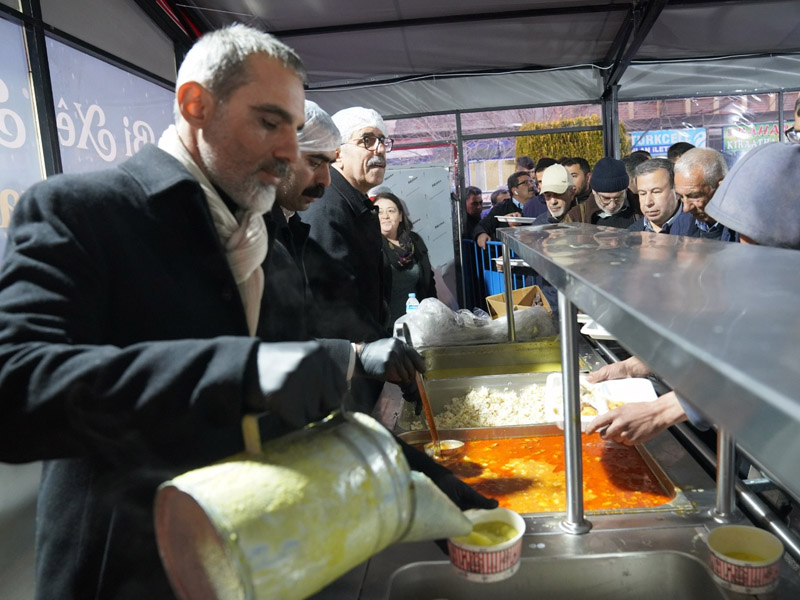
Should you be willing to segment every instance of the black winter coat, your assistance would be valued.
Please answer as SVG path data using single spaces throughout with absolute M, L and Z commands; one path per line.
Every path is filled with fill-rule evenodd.
M 261 339 L 249 337 L 244 310 L 200 186 L 176 159 L 149 145 L 119 167 L 92 174 L 53 177 L 30 188 L 18 201 L 13 216 L 8 251 L 0 274 L 0 460 L 11 462 L 45 460 L 37 517 L 37 598 L 57 600 L 173 598 L 158 556 L 154 536 L 152 507 L 156 486 L 176 475 L 242 451 L 240 420 L 247 395 L 256 389 L 255 354 Z M 331 343 L 331 351 L 350 357 L 348 342 Z M 266 293 L 261 315 L 271 311 Z
M 388 317 L 388 297 L 391 274 L 384 265 L 382 257 L 382 237 L 376 211 L 368 197 L 357 190 L 335 169 L 331 168 L 331 183 L 324 195 L 302 214 L 302 220 L 310 225 L 310 237 L 306 248 L 305 263 L 314 302 L 314 322 L 311 327 L 315 335 L 326 338 L 344 338 L 355 342 L 372 341 L 390 335 Z

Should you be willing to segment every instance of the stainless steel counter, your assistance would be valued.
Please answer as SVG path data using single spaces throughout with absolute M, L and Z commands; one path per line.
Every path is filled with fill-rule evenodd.
M 338 597 L 365 600 L 401 598 L 492 598 L 496 600 L 531 596 L 545 592 L 548 598 L 573 598 L 578 596 L 565 594 L 564 585 L 580 591 L 580 597 L 585 599 L 613 597 L 618 600 L 646 597 L 650 600 L 679 597 L 707 600 L 714 598 L 750 598 L 723 590 L 712 583 L 708 566 L 708 548 L 704 541 L 709 529 L 717 525 L 709 514 L 715 503 L 714 483 L 672 435 L 665 433 L 645 445 L 647 449 L 692 505 L 667 512 L 661 511 L 586 515 L 594 527 L 586 535 L 569 535 L 560 528 L 561 514 L 525 515 L 526 533 L 523 539 L 523 558 L 519 573 L 502 585 L 468 583 L 456 576 L 444 554 L 434 543 L 395 544 L 374 557 L 357 573 L 348 574 L 352 583 L 360 576 L 360 593 L 350 588 L 349 593 Z M 788 561 L 784 566 L 779 589 L 769 597 L 775 600 L 800 598 L 800 578 Z
M 796 304 L 800 294 L 800 252 L 789 250 L 751 246 L 677 236 L 648 234 L 583 224 L 501 229 L 500 238 L 532 267 L 560 290 L 568 299 L 615 336 L 630 351 L 641 358 L 675 390 L 736 438 L 736 442 L 758 461 L 781 487 L 800 498 L 800 360 L 800 313 Z

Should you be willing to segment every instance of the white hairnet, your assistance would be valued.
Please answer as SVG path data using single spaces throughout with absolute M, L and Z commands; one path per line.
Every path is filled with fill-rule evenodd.
M 361 107 L 352 107 L 336 112 L 332 117 L 341 134 L 343 143 L 350 140 L 352 136 L 356 131 L 369 127 L 374 127 L 380 130 L 383 135 L 386 135 L 387 130 L 384 122 L 379 113 L 372 109 Z
M 298 134 L 299 151 L 310 152 L 333 152 L 341 145 L 341 138 L 339 130 L 330 116 L 313 101 L 305 100 L 305 121 L 303 129 Z

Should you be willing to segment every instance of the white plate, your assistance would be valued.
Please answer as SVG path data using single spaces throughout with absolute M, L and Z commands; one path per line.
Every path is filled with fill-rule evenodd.
M 533 217 L 524 217 L 502 216 L 496 216 L 497 220 L 504 223 L 511 223 L 530 224 L 534 222 L 535 218 Z
M 604 340 L 612 340 L 617 339 L 601 326 L 593 320 L 589 320 L 580 330 L 581 334 L 586 335 L 595 339 Z
M 510 267 L 520 267 L 527 266 L 527 263 L 523 259 L 519 258 L 510 258 Z M 500 269 L 503 264 L 503 258 L 501 257 L 492 259 Z
M 577 318 L 577 322 L 584 324 L 591 322 L 592 320 L 591 316 L 585 313 L 579 312 L 578 311 Z
M 654 401 L 657 397 L 651 382 L 644 378 L 631 378 L 606 381 L 594 384 L 586 382 L 585 376 L 580 374 L 579 379 L 581 386 L 581 407 L 591 406 L 598 414 L 581 415 L 581 430 L 585 431 L 586 427 L 595 417 L 611 410 L 622 404 Z M 551 373 L 547 378 L 545 386 L 545 413 L 548 421 L 554 422 L 559 428 L 563 429 L 563 398 L 561 373 Z

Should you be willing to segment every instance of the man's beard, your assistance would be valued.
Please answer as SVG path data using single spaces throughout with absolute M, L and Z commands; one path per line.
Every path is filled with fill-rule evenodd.
M 221 189 L 241 209 L 260 214 L 264 214 L 272 208 L 276 195 L 276 186 L 262 182 L 258 177 L 257 171 L 246 176 L 230 176 L 237 171 L 226 166 L 225 161 L 220 159 L 219 155 L 212 146 L 201 140 L 198 144 L 198 149 L 201 159 L 207 170 L 210 181 Z M 266 165 L 262 165 L 262 170 L 283 176 L 288 171 L 288 165 L 282 161 L 274 161 Z
M 616 214 L 620 212 L 624 207 L 625 206 L 625 202 L 623 201 L 622 203 L 616 204 L 616 206 L 612 211 L 608 208 L 602 208 L 602 206 L 601 205 L 601 210 L 607 215 L 611 216 Z

